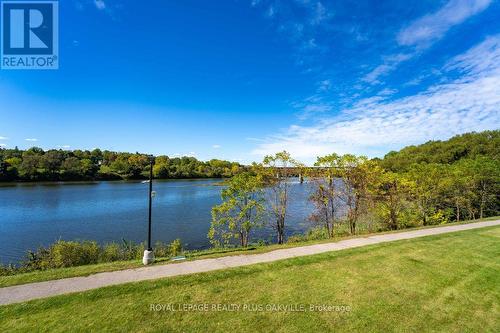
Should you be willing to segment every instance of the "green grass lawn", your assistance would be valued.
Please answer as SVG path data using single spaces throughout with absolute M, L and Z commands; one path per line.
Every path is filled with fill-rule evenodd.
M 135 268 L 143 267 L 141 260 L 133 260 L 131 261 L 121 261 L 74 267 L 45 270 L 7 276 L 0 276 L 0 288 L 5 287 L 29 283 L 74 277 L 85 276 L 98 273 Z M 193 260 L 233 255 L 252 254 L 268 252 L 273 250 L 336 241 L 356 237 L 366 237 L 372 234 L 363 234 L 358 236 L 338 237 L 331 239 L 308 241 L 278 245 L 278 244 L 263 246 L 256 246 L 247 248 L 225 249 L 220 250 L 216 249 L 212 249 L 195 252 L 190 252 L 186 254 L 187 260 Z M 479 220 L 469 221 L 465 221 L 457 223 L 449 223 L 443 226 L 462 224 L 492 220 L 498 220 L 500 217 L 496 216 Z M 388 233 L 395 232 L 401 232 L 419 229 L 440 227 L 444 225 L 437 225 L 386 232 Z M 154 265 L 160 265 L 172 263 L 166 258 L 159 258 Z
M 214 272 L 104 288 L 91 291 L 15 305 L 0 307 L 0 326 L 2 331 L 30 331 L 64 332 L 77 331 L 192 332 L 308 332 L 312 331 L 379 332 L 405 331 L 424 332 L 430 331 L 449 332 L 500 332 L 500 226 L 382 244 L 276 262 Z M 264 307 L 268 304 L 292 305 L 296 310 L 301 305 L 308 309 L 310 305 L 346 305 L 351 311 L 336 312 L 314 311 L 295 312 L 283 311 L 182 311 L 150 311 L 150 305 L 161 304 L 210 304 L 256 304 Z

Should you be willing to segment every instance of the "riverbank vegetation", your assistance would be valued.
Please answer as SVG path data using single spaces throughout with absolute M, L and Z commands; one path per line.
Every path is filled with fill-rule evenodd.
M 148 177 L 150 164 L 148 155 L 137 153 L 126 153 L 95 149 L 91 151 L 85 150 L 77 150 L 71 151 L 54 149 L 46 151 L 40 148 L 34 147 L 24 151 L 17 149 L 0 149 L 0 181 L 65 181 L 98 180 L 143 179 Z M 171 158 L 167 156 L 157 156 L 153 170 L 156 179 L 212 178 L 222 178 L 231 177 L 241 171 L 244 167 L 238 163 L 214 159 L 206 162 L 200 161 L 193 157 L 187 157 Z
M 498 313 L 500 294 L 500 263 L 498 259 L 500 228 L 490 227 L 382 244 L 219 271 L 102 288 L 86 292 L 60 296 L 0 307 L 0 325 L 4 331 L 37 331 L 41 327 L 54 332 L 84 331 L 209 332 L 302 332 L 306 331 L 363 332 L 369 327 L 372 331 L 387 332 L 405 331 L 409 327 L 418 332 L 436 331 L 443 332 L 497 332 L 500 324 Z M 210 310 L 172 311 L 151 311 L 151 305 L 209 305 Z M 212 311 L 212 305 L 251 305 L 250 311 Z M 307 310 L 294 312 L 276 309 L 278 305 L 304 306 Z M 317 307 L 310 310 L 310 306 L 338 306 L 330 311 Z M 255 305 L 260 305 L 264 308 L 260 311 Z
M 344 225 L 335 229 L 335 234 L 333 238 L 329 237 L 324 228 L 315 227 L 302 234 L 298 234 L 288 237 L 284 244 L 269 244 L 265 242 L 252 242 L 246 247 L 237 246 L 225 247 L 215 247 L 199 250 L 185 250 L 179 240 L 174 243 L 177 249 L 181 249 L 180 253 L 188 261 L 228 256 L 266 253 L 274 250 L 319 244 L 356 238 L 371 237 L 372 233 L 370 228 L 360 228 L 356 236 L 349 235 L 348 225 Z M 37 270 L 29 269 L 26 261 L 16 266 L 12 265 L 0 266 L 0 288 L 22 284 L 74 277 L 86 276 L 98 273 L 143 267 L 141 250 L 146 245 L 142 244 L 129 244 L 137 248 L 135 259 L 123 260 L 60 268 Z M 177 262 L 172 260 L 174 255 L 168 253 L 168 246 L 166 251 L 162 250 L 156 252 L 157 256 L 153 265 L 162 265 Z M 496 216 L 472 221 L 452 222 L 446 225 L 457 225 L 487 221 L 499 220 L 500 216 Z M 439 228 L 440 225 L 415 227 L 408 230 L 417 230 L 433 228 Z M 376 232 L 376 234 L 391 234 L 399 231 Z M 29 252 L 26 259 L 31 258 Z M 169 255 L 164 258 L 160 255 Z M 85 241 L 76 243 L 85 243 Z M 123 244 L 131 242 L 123 242 Z
M 18 265 L 10 265 L 4 266 L 0 265 L 0 276 L 6 276 L 30 272 L 98 264 L 122 261 L 140 260 L 146 248 L 144 243 L 136 243 L 124 240 L 120 243 L 109 243 L 101 246 L 94 241 L 68 241 L 60 240 L 47 247 L 41 247 L 35 251 L 28 251 L 25 260 Z M 154 251 L 155 257 L 162 258 L 167 258 L 174 257 L 182 252 L 182 245 L 180 240 L 176 239 L 172 243 L 168 244 L 157 242 L 154 247 Z
M 333 238 L 336 229 L 348 230 L 351 235 L 358 235 L 360 227 L 371 232 L 402 229 L 421 226 L 434 225 L 499 215 L 500 211 L 500 130 L 461 135 L 444 142 L 431 142 L 418 146 L 407 147 L 399 152 L 391 152 L 382 159 L 369 159 L 363 156 L 330 154 L 318 158 L 314 168 L 303 166 L 285 151 L 264 158 L 262 163 L 253 165 L 246 175 L 248 181 L 261 186 L 245 194 L 255 201 L 264 203 L 268 211 L 266 223 L 276 229 L 276 243 L 283 244 L 284 239 L 289 201 L 289 188 L 293 177 L 308 177 L 315 188 L 309 199 L 314 210 L 309 219 L 313 226 L 323 228 L 326 235 Z M 230 238 L 240 239 L 241 230 L 233 227 L 236 218 L 239 225 L 245 225 L 246 205 L 234 206 L 227 212 L 232 218 L 219 219 L 215 213 L 211 228 L 217 227 L 220 234 L 225 234 L 226 244 Z M 214 208 L 213 213 L 232 202 L 235 198 L 222 196 L 223 204 Z M 237 182 L 229 181 L 229 187 L 238 186 Z M 214 235 L 210 232 L 209 236 L 213 241 Z

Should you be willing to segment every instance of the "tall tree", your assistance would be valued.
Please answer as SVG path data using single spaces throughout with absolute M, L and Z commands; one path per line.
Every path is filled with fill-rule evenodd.
M 445 168 L 443 165 L 435 163 L 421 163 L 417 164 L 413 164 L 407 174 L 408 178 L 414 181 L 413 193 L 415 198 L 417 211 L 422 224 L 423 225 L 429 225 L 441 223 L 445 221 L 444 212 L 439 208 L 440 204 L 443 200 L 442 191 L 443 185 L 443 176 L 445 173 Z
M 242 173 L 235 176 L 230 180 L 227 188 L 223 190 L 221 195 L 223 202 L 219 205 L 212 208 L 212 221 L 208 236 L 213 244 L 218 246 L 229 244 L 233 238 L 239 239 L 239 242 L 242 247 L 247 247 L 249 242 L 251 231 L 262 224 L 262 220 L 265 209 L 262 196 L 262 183 L 258 177 L 249 173 Z
M 334 236 L 334 227 L 336 216 L 338 209 L 338 198 L 339 194 L 336 186 L 335 179 L 339 174 L 340 157 L 336 154 L 333 154 L 322 157 L 318 157 L 315 166 L 320 168 L 320 177 L 315 178 L 315 189 L 310 198 L 310 200 L 316 208 L 309 218 L 314 222 L 324 226 L 330 238 Z
M 358 157 L 350 154 L 345 154 L 339 160 L 339 172 L 343 183 L 340 196 L 346 205 L 347 213 L 347 220 L 349 224 L 351 234 L 355 234 L 357 223 L 362 214 L 366 212 L 371 204 L 376 181 L 383 169 L 374 161 L 370 160 L 366 157 L 362 156 Z
M 395 173 L 388 171 L 379 174 L 379 178 L 373 185 L 377 186 L 376 199 L 377 212 L 383 224 L 390 230 L 394 230 L 406 227 L 414 222 L 410 216 L 412 209 L 411 204 L 412 194 L 416 184 L 402 174 Z
M 455 163 L 457 164 L 450 165 L 446 167 L 446 172 L 444 175 L 444 189 L 446 196 L 448 202 L 454 210 L 455 220 L 458 222 L 465 218 L 467 210 L 469 213 L 469 217 L 474 218 L 474 213 L 472 206 L 473 197 L 475 194 L 473 191 L 473 180 L 464 163 Z
M 289 194 L 290 180 L 296 173 L 294 169 L 300 166 L 298 162 L 292 158 L 288 152 L 284 151 L 271 156 L 266 156 L 264 159 L 262 164 L 254 166 L 257 173 L 265 180 L 267 187 L 267 191 L 266 192 L 269 197 L 268 201 L 272 216 L 274 217 L 274 227 L 277 233 L 277 240 L 278 244 L 283 244 L 285 236 L 285 224 L 287 212 L 287 208 L 289 203 Z

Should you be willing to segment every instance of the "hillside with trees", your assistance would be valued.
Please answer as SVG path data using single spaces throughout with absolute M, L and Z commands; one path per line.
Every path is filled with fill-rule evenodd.
M 493 131 L 486 131 L 478 133 L 468 133 L 456 136 L 446 141 L 432 141 L 416 146 L 408 146 L 397 152 L 393 151 L 387 154 L 381 161 L 381 165 L 385 168 L 395 172 L 408 171 L 412 165 L 424 163 L 447 164 L 452 164 L 463 159 L 468 159 L 472 160 L 481 157 L 486 157 L 490 159 L 498 161 L 500 158 L 500 129 Z

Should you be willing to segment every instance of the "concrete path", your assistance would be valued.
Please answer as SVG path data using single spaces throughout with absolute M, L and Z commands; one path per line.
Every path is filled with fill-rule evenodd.
M 441 227 L 363 237 L 345 240 L 333 243 L 326 243 L 300 247 L 282 249 L 260 254 L 231 256 L 211 259 L 204 259 L 173 264 L 153 266 L 112 272 L 100 273 L 84 277 L 69 278 L 2 288 L 0 288 L 0 305 L 10 304 L 75 292 L 80 292 L 107 286 L 140 281 L 204 272 L 268 262 L 297 257 L 305 256 L 381 243 L 460 231 L 500 225 L 500 220 Z

